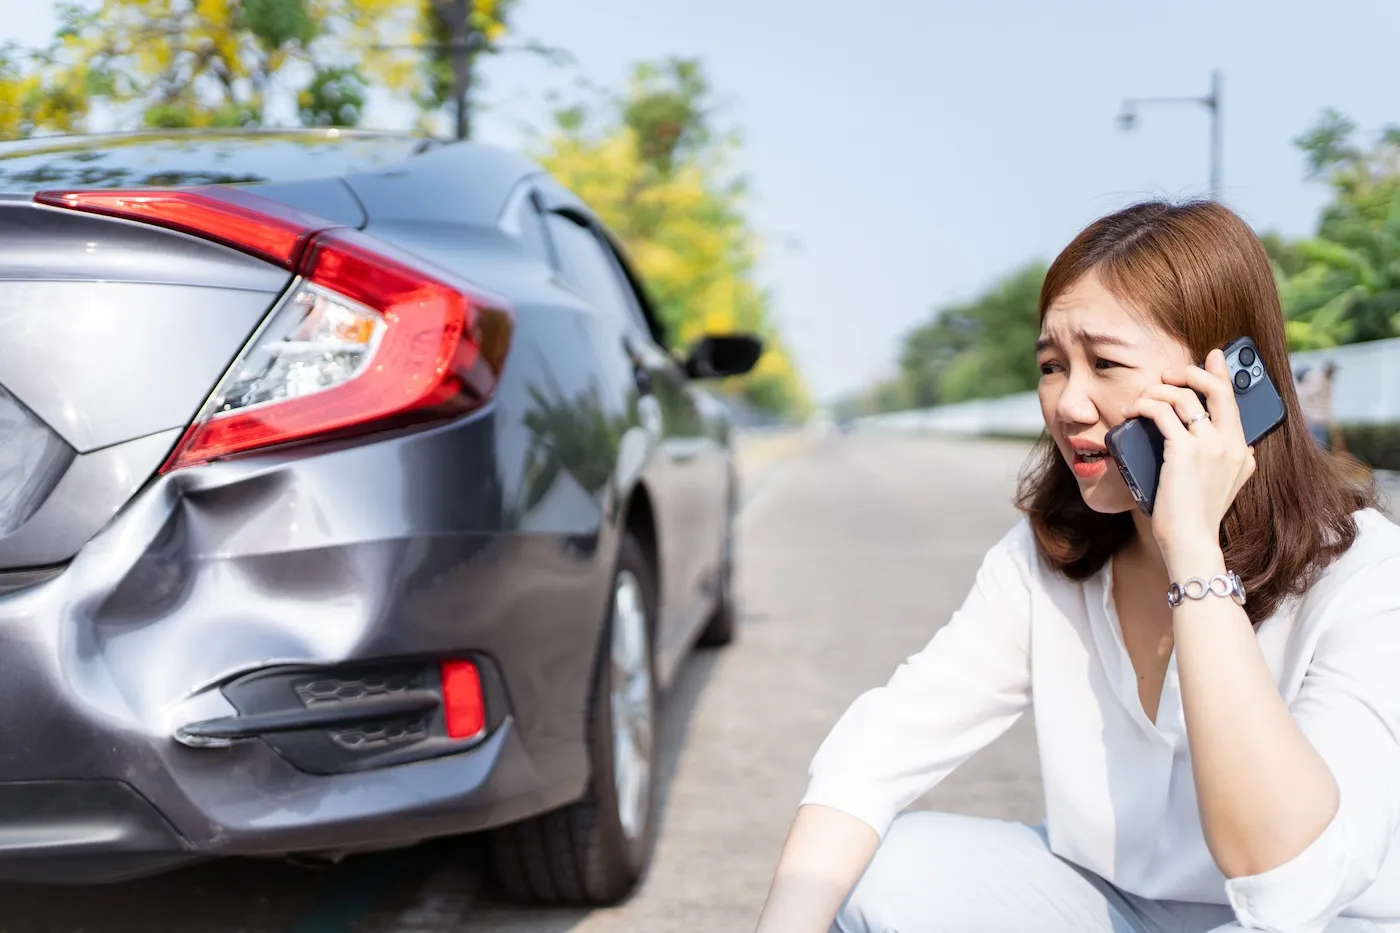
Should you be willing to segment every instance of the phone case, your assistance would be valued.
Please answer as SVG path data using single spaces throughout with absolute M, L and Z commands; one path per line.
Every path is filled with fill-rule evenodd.
M 1145 514 L 1152 515 L 1163 457 L 1165 440 L 1156 425 L 1149 419 L 1139 417 L 1126 421 L 1110 430 L 1105 440 L 1109 452 L 1139 506 Z M 1247 389 L 1234 388 L 1247 444 L 1253 444 L 1283 422 L 1287 412 L 1283 400 L 1252 340 L 1242 336 L 1222 349 L 1229 361 L 1241 349 L 1248 347 L 1255 355 L 1255 363 L 1244 367 L 1232 366 L 1231 377 L 1241 368 L 1250 372 L 1254 379 Z

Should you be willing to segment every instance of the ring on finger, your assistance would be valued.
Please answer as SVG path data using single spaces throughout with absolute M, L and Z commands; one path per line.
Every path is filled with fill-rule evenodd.
M 1197 415 L 1185 422 L 1185 426 L 1189 428 L 1201 421 L 1210 419 L 1210 415 L 1208 411 L 1202 411 Z

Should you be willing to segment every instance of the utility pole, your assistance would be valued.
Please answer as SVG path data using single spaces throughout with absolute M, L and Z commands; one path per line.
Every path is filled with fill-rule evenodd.
M 1212 71 L 1211 91 L 1204 103 L 1209 108 L 1211 116 L 1211 190 L 1213 199 L 1219 201 L 1222 195 L 1222 79 L 1220 70 L 1216 69 Z
M 1223 81 L 1220 70 L 1216 69 L 1211 73 L 1211 90 L 1207 95 L 1199 97 L 1129 98 L 1123 101 L 1122 108 L 1117 119 L 1121 128 L 1128 132 L 1135 127 L 1137 119 L 1137 108 L 1143 105 L 1164 104 L 1188 104 L 1205 106 L 1210 114 L 1210 182 L 1211 198 L 1217 201 L 1221 198 L 1223 182 L 1222 175 L 1222 99 Z
M 471 0 L 432 0 L 432 7 L 448 26 L 447 42 L 412 45 L 377 45 L 376 51 L 406 51 L 447 53 L 452 71 L 451 97 L 455 119 L 454 137 L 459 141 L 469 138 L 471 129 L 469 108 L 473 66 L 476 55 L 486 46 L 486 37 L 479 31 L 471 28 L 469 17 Z
M 431 0 L 433 9 L 448 26 L 446 42 L 409 45 L 376 45 L 376 51 L 400 51 L 431 52 L 447 55 L 452 71 L 451 99 L 455 121 L 454 137 L 458 140 L 468 139 L 471 134 L 470 108 L 473 70 L 477 56 L 488 47 L 486 34 L 471 27 L 471 0 Z M 497 44 L 490 47 L 492 53 L 524 51 L 544 56 L 550 62 L 557 65 L 573 61 L 565 50 L 546 46 L 534 40 L 521 44 L 507 45 Z
M 453 98 L 455 109 L 455 139 L 464 140 L 470 136 L 470 118 L 469 105 L 473 63 L 476 54 L 484 42 L 484 36 L 478 31 L 472 29 L 469 22 L 469 0 L 450 0 L 450 13 L 448 19 L 451 31 L 449 45 L 453 75 Z

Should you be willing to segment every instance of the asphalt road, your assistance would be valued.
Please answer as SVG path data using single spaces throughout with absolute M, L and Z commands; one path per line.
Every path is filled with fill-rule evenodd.
M 663 723 L 663 820 L 654 868 L 641 892 L 621 908 L 595 911 L 525 911 L 493 902 L 470 845 L 442 844 L 354 859 L 324 871 L 248 862 L 207 865 L 131 884 L 82 889 L 0 886 L 0 932 L 131 933 L 158 930 L 275 933 L 655 933 L 751 930 L 794 807 L 804 787 L 807 761 L 830 726 L 857 693 L 884 680 L 900 660 L 920 647 L 962 599 L 983 553 L 1016 519 L 1009 500 L 1026 447 L 1018 444 L 854 435 L 771 442 L 746 453 L 747 501 L 740 526 L 739 585 L 745 603 L 740 639 L 731 649 L 695 655 L 668 700 Z M 1026 720 L 931 793 L 924 805 L 981 815 L 1037 820 L 1042 812 L 1030 723 Z

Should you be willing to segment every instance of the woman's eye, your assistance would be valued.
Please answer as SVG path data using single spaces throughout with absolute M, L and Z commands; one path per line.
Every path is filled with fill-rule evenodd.
M 1045 362 L 1038 365 L 1042 375 L 1049 375 L 1058 372 L 1060 368 L 1059 364 L 1054 362 Z
M 1095 367 L 1098 369 L 1106 369 L 1120 366 L 1121 364 L 1111 360 L 1101 358 L 1095 361 Z

